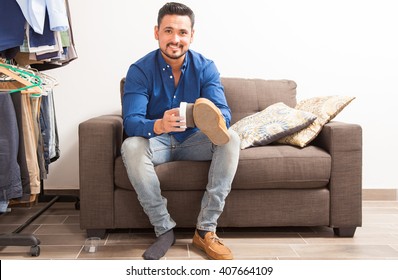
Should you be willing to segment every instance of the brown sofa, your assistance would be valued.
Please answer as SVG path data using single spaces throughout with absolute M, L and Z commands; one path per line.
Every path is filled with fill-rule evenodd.
M 224 211 L 219 220 L 218 227 L 266 227 L 299 226 L 326 226 L 334 229 L 335 234 L 346 237 L 353 236 L 357 227 L 361 226 L 362 218 L 361 182 L 362 178 L 362 131 L 359 125 L 333 121 L 326 124 L 319 135 L 309 146 L 302 148 L 286 145 L 273 144 L 241 150 L 238 168 Z M 104 237 L 107 229 L 138 228 L 152 228 L 138 201 L 134 190 L 129 181 L 120 154 L 120 149 L 124 136 L 122 119 L 120 115 L 104 115 L 82 122 L 79 127 L 80 226 L 87 231 L 87 235 Z M 161 182 L 162 194 L 167 198 L 169 211 L 179 227 L 194 228 L 206 182 L 210 162 L 179 162 L 164 163 L 155 168 Z M 242 118 L 259 111 L 276 102 L 282 102 L 294 108 L 296 102 L 296 82 L 288 80 L 269 80 L 230 78 L 222 78 L 228 103 L 232 111 L 232 124 Z

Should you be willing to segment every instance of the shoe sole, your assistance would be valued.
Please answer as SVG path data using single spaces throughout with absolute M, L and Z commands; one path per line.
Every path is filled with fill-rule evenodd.
M 204 98 L 199 98 L 195 103 L 193 110 L 193 115 L 195 124 L 210 140 L 213 144 L 218 145 L 224 145 L 231 139 L 225 125 L 225 122 L 221 114 L 219 109 L 210 101 Z

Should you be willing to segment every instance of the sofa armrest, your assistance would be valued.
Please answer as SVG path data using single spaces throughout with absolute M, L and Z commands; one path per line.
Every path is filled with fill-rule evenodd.
M 330 213 L 330 226 L 336 228 L 354 228 L 362 225 L 362 129 L 360 125 L 355 124 L 351 124 L 334 121 L 325 125 L 320 133 L 313 143 L 327 151 L 331 156 L 332 163 L 331 174 L 329 185 L 331 197 Z
M 82 229 L 105 228 L 112 228 L 114 221 L 114 164 L 116 156 L 120 155 L 120 148 L 122 143 L 123 131 L 123 122 L 120 115 L 103 115 L 105 116 L 96 117 L 80 123 L 79 128 L 79 171 L 80 193 L 80 224 Z

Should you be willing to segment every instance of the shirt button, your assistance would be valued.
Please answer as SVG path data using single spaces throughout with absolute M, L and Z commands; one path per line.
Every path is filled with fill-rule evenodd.
M 151 136 L 151 133 L 149 131 L 148 136 Z
M 170 79 L 174 78 L 172 77 L 174 76 L 170 76 Z
M 165 68 L 161 69 L 164 71 L 165 71 Z
M 176 96 L 173 96 L 173 98 L 176 98 Z

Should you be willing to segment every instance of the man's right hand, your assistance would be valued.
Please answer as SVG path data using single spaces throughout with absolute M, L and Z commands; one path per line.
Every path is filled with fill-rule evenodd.
M 176 108 L 165 111 L 162 119 L 159 119 L 155 121 L 154 128 L 154 132 L 159 135 L 164 133 L 175 132 L 180 132 L 185 131 L 186 128 L 181 128 L 181 126 L 185 126 L 187 122 L 183 119 L 184 118 L 179 116 L 179 108 Z

